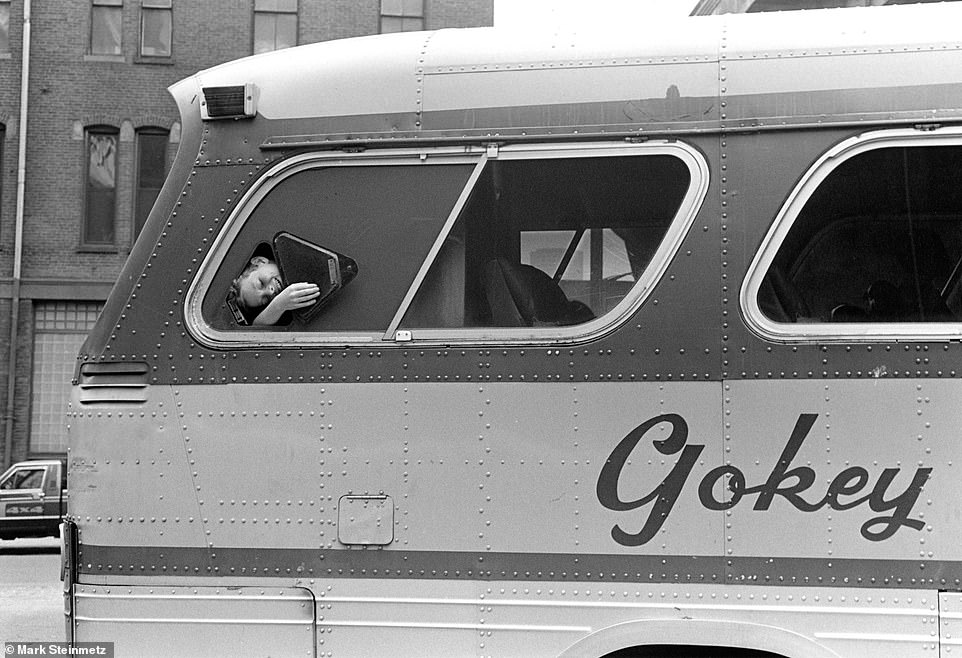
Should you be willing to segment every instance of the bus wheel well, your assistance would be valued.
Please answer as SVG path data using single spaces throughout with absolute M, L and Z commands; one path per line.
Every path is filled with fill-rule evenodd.
M 601 658 L 785 658 L 784 656 L 767 651 L 752 649 L 717 646 L 672 645 L 660 644 L 624 648 L 607 654 Z

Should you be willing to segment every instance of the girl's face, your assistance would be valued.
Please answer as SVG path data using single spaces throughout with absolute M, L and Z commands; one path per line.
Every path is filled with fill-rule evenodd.
M 283 288 L 279 270 L 275 263 L 265 259 L 258 262 L 254 269 L 245 274 L 239 282 L 239 296 L 246 308 L 258 308 L 266 306 Z

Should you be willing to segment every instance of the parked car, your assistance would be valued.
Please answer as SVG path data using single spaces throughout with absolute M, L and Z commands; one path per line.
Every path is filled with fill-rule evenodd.
M 0 539 L 23 537 L 57 536 L 62 517 L 66 513 L 67 501 L 66 468 L 64 463 L 58 460 L 22 461 L 14 464 L 0 476 Z

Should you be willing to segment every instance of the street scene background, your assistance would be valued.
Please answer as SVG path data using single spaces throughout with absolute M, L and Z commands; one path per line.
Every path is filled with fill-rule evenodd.
M 0 642 L 48 642 L 63 641 L 65 633 L 63 611 L 62 584 L 59 578 L 60 568 L 60 538 L 0 540 Z

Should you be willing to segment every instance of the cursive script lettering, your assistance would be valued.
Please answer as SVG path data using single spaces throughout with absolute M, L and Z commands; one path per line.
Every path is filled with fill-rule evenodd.
M 706 509 L 717 511 L 732 509 L 747 496 L 756 496 L 753 511 L 768 511 L 777 495 L 801 512 L 814 512 L 827 507 L 840 511 L 853 509 L 866 503 L 871 511 L 880 514 L 864 522 L 860 530 L 862 536 L 871 541 L 882 541 L 891 537 L 903 526 L 917 530 L 924 528 L 923 520 L 908 518 L 931 472 L 932 468 L 918 468 L 910 484 L 902 493 L 890 495 L 889 490 L 902 468 L 884 468 L 871 490 L 865 493 L 871 481 L 869 470 L 860 466 L 846 467 L 834 477 L 821 498 L 813 499 L 810 491 L 817 479 L 816 471 L 808 466 L 791 466 L 817 419 L 817 414 L 801 414 L 780 456 L 765 481 L 749 487 L 745 474 L 734 465 L 724 465 L 712 469 L 702 477 L 697 489 L 698 500 Z M 596 491 L 599 502 L 608 509 L 615 511 L 630 511 L 653 504 L 641 531 L 632 534 L 615 525 L 610 532 L 614 540 L 624 546 L 640 546 L 651 540 L 663 526 L 688 481 L 705 446 L 688 443 L 689 429 L 686 421 L 679 414 L 665 414 L 651 418 L 634 429 L 617 444 L 599 474 Z M 663 455 L 680 455 L 667 476 L 649 493 L 635 500 L 625 501 L 618 496 L 618 483 L 631 455 L 648 432 L 663 422 L 671 427 L 668 439 L 651 441 L 654 448 Z M 728 499 L 719 500 L 715 493 L 718 484 L 727 481 Z

